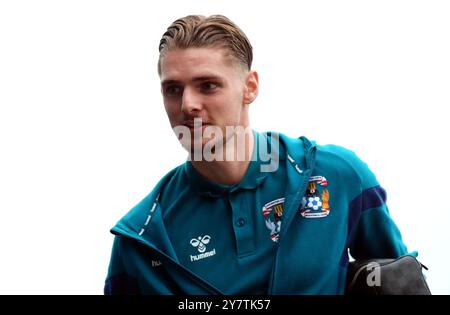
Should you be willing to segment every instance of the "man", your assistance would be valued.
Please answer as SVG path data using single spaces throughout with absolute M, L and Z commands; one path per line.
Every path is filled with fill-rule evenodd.
M 393 258 L 408 253 L 399 231 L 387 212 L 385 193 L 370 170 L 353 152 L 337 146 L 319 146 L 304 137 L 293 139 L 277 133 L 258 133 L 250 129 L 248 108 L 258 95 L 258 74 L 251 69 L 252 48 L 245 34 L 225 16 L 188 16 L 175 21 L 164 34 L 160 42 L 158 67 L 164 104 L 171 125 L 189 155 L 188 161 L 168 173 L 156 186 L 151 193 L 129 212 L 112 230 L 115 237 L 110 265 L 105 287 L 105 294 L 131 293 L 148 294 L 344 294 L 350 251 L 354 258 Z

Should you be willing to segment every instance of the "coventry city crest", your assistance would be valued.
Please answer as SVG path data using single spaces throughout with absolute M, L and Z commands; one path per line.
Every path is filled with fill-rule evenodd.
M 281 218 L 283 213 L 284 207 L 284 202 L 285 198 L 279 198 L 268 203 L 263 206 L 262 211 L 262 215 L 266 218 L 265 223 L 266 227 L 270 230 L 270 237 L 273 242 L 278 242 L 279 235 L 281 227 Z
M 330 212 L 329 199 L 329 192 L 326 188 L 328 185 L 326 178 L 322 176 L 314 176 L 310 177 L 306 193 L 302 200 L 302 204 L 300 210 L 300 214 L 305 218 L 320 218 L 328 216 Z

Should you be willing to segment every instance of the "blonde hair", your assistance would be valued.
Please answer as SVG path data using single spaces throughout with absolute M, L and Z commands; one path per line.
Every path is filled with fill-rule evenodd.
M 168 51 L 176 49 L 211 47 L 225 48 L 234 58 L 248 70 L 250 71 L 253 57 L 252 47 L 247 37 L 241 29 L 229 19 L 222 15 L 212 15 L 208 17 L 200 15 L 190 15 L 185 17 L 178 19 L 171 24 L 163 35 L 160 41 L 159 48 L 158 73 L 161 74 L 161 60 Z

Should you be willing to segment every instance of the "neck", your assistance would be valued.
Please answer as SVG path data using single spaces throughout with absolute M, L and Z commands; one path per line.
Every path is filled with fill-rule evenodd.
M 237 140 L 239 135 L 235 134 L 233 135 L 234 139 L 228 139 L 224 147 L 225 149 L 224 157 L 234 157 L 232 158 L 225 158 L 221 161 L 214 160 L 212 161 L 206 161 L 203 159 L 200 161 L 196 161 L 191 158 L 191 163 L 195 170 L 201 174 L 202 176 L 215 183 L 225 185 L 232 185 L 240 182 L 243 178 L 248 168 L 253 154 L 254 146 L 254 137 L 253 132 L 245 133 L 245 140 L 242 148 L 237 145 L 241 145 Z M 243 148 L 245 153 L 240 158 L 238 153 L 242 154 Z

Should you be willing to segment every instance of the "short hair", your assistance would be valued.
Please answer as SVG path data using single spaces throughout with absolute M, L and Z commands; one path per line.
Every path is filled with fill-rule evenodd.
M 158 73 L 161 74 L 161 59 L 168 51 L 176 49 L 198 48 L 207 47 L 215 47 L 224 48 L 229 51 L 234 58 L 250 71 L 253 57 L 252 47 L 246 35 L 238 26 L 225 16 L 221 15 L 212 15 L 207 17 L 200 15 L 188 15 L 188 16 L 178 19 L 171 24 L 161 38 L 159 46 Z

